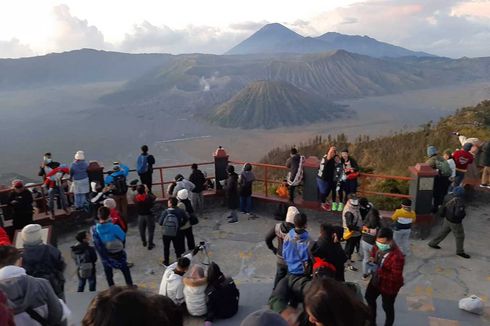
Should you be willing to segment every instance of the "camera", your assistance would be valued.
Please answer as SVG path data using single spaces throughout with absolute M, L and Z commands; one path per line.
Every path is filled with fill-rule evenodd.
M 200 241 L 198 248 L 200 250 L 205 250 L 206 248 L 206 246 L 205 241 Z

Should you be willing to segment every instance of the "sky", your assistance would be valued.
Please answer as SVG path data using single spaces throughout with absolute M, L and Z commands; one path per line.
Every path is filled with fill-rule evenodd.
M 490 56 L 490 0 L 459 1 L 455 0 L 426 0 L 420 1 L 398 0 L 348 0 L 344 1 L 330 0 L 170 0 L 66 0 L 62 1 L 42 0 L 0 0 L 0 58 L 14 58 L 66 51 L 82 48 L 90 48 L 137 53 L 150 52 L 177 53 L 223 53 L 249 36 L 265 24 L 279 22 L 305 36 L 317 36 L 330 31 L 348 34 L 368 35 L 382 41 L 412 49 L 455 58 L 465 56 L 471 57 Z

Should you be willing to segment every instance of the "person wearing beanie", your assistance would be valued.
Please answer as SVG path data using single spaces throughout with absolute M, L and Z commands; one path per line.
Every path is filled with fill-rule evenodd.
M 454 187 L 461 186 L 464 179 L 465 174 L 467 171 L 468 167 L 474 160 L 474 156 L 470 152 L 471 148 L 473 147 L 473 143 L 465 143 L 462 149 L 458 150 L 453 153 L 453 156 L 456 167 L 456 173 L 454 181 Z
M 239 208 L 239 203 L 238 180 L 238 174 L 236 173 L 233 165 L 229 165 L 227 168 L 228 176 L 225 182 L 224 186 L 226 202 L 228 207 L 230 211 L 228 218 L 228 223 L 237 223 L 238 221 L 237 209 Z
M 441 217 L 445 218 L 441 229 L 438 234 L 433 240 L 428 243 L 429 247 L 436 249 L 442 249 L 439 245 L 447 236 L 452 231 L 456 241 L 456 254 L 461 257 L 466 259 L 470 258 L 470 255 L 466 254 L 464 250 L 464 244 L 465 234 L 462 222 L 466 215 L 464 199 L 464 189 L 461 187 L 455 187 L 452 192 L 447 195 L 445 201 L 440 212 Z
M 428 160 L 425 163 L 432 167 L 432 168 L 438 172 L 434 178 L 433 193 L 433 206 L 432 211 L 433 213 L 437 212 L 438 208 L 442 204 L 447 193 L 450 185 L 450 179 L 452 171 L 447 161 L 443 157 L 439 155 L 437 148 L 434 146 L 428 146 L 427 151 Z
M 410 199 L 404 199 L 401 204 L 401 208 L 397 209 L 392 216 L 392 220 L 394 223 L 394 240 L 397 244 L 404 255 L 407 256 L 410 254 L 410 237 L 412 225 L 416 219 L 416 214 L 411 210 L 412 202 Z
M 21 236 L 24 246 L 22 266 L 26 271 L 27 275 L 48 280 L 57 296 L 64 301 L 64 288 L 65 278 L 63 274 L 65 269 L 66 265 L 60 251 L 55 247 L 49 244 L 44 244 L 42 240 L 42 227 L 38 224 L 29 224 L 22 229 Z
M 267 309 L 262 309 L 264 310 L 259 310 L 251 313 L 241 322 L 240 326 L 286 326 L 288 325 L 288 322 L 282 318 L 279 314 Z
M 153 165 L 155 164 L 155 160 L 154 156 L 148 153 L 149 149 L 147 145 L 143 145 L 141 148 L 141 153 L 138 157 L 136 166 L 138 167 L 136 169 L 142 184 L 146 185 L 149 193 L 151 193 L 152 186 L 153 180 L 152 176 L 153 172 Z
M 33 196 L 31 192 L 26 188 L 21 180 L 15 180 L 12 185 L 12 191 L 10 192 L 8 201 L 9 205 L 12 209 L 13 217 L 13 226 L 15 230 L 20 230 L 27 225 L 33 223 Z
M 133 201 L 135 205 L 138 217 L 138 227 L 141 239 L 143 246 L 148 248 L 148 250 L 152 250 L 155 246 L 153 241 L 155 228 L 155 218 L 152 211 L 156 198 L 150 191 L 150 190 L 146 184 L 141 184 L 137 186 L 137 194 L 134 196 Z M 148 237 L 145 235 L 148 229 Z
M 187 249 L 192 251 L 195 247 L 195 241 L 193 233 L 192 225 L 198 223 L 197 217 L 195 216 L 193 207 L 191 202 L 189 199 L 189 193 L 187 189 L 181 189 L 177 194 L 178 203 L 177 207 L 181 209 L 185 212 L 187 216 L 186 223 L 181 226 L 179 230 L 180 236 L 182 239 L 182 244 L 184 252 L 185 250 L 185 242 L 187 242 Z
M 281 279 L 287 275 L 287 265 L 284 260 L 282 252 L 283 247 L 284 239 L 290 230 L 294 228 L 294 222 L 295 216 L 301 214 L 295 206 L 289 206 L 287 212 L 285 221 L 278 223 L 273 227 L 267 233 L 265 237 L 265 241 L 267 246 L 277 257 L 276 269 L 276 273 L 274 281 L 274 289 Z M 277 239 L 277 248 L 273 242 L 276 237 Z
M 73 191 L 75 199 L 75 208 L 78 210 L 87 209 L 87 196 L 90 191 L 89 181 L 88 174 L 88 164 L 85 159 L 85 155 L 83 151 L 77 151 L 74 157 L 74 161 L 70 167 L 70 176 L 73 182 Z

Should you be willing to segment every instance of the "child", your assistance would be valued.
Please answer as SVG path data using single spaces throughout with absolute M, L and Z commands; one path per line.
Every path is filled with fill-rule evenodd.
M 416 214 L 411 209 L 412 201 L 409 199 L 404 199 L 401 204 L 401 208 L 396 210 L 393 214 L 392 219 L 395 223 L 394 228 L 394 239 L 396 243 L 400 248 L 402 252 L 405 256 L 409 255 L 410 251 L 410 247 L 409 240 L 411 232 L 412 223 L 414 223 L 416 219 Z
M 94 247 L 89 245 L 90 239 L 89 233 L 85 231 L 80 231 L 76 236 L 77 244 L 71 247 L 72 255 L 77 267 L 77 274 L 79 281 L 78 292 L 84 292 L 85 285 L 87 280 L 89 284 L 89 290 L 92 292 L 96 291 L 96 275 L 95 264 L 97 260 L 97 255 L 95 251 Z
M 344 185 L 346 178 L 340 156 L 335 155 L 334 160 L 335 160 L 334 181 L 334 187 L 332 190 L 332 211 L 342 212 L 344 208 Z M 337 194 L 339 200 L 337 202 Z

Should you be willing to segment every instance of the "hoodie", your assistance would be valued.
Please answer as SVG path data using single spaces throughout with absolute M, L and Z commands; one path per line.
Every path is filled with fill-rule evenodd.
M 243 170 L 240 175 L 238 180 L 239 192 L 240 196 L 243 197 L 248 197 L 252 195 L 252 185 L 255 180 L 255 176 L 253 172 L 251 170 L 251 165 L 248 163 L 244 165 Z
M 159 291 L 159 295 L 164 295 L 168 297 L 177 305 L 181 305 L 185 301 L 184 294 L 184 289 L 183 276 L 175 272 L 177 265 L 177 261 L 166 268 L 161 281 Z M 188 254 L 184 256 L 191 260 L 192 258 L 192 254 Z
M 98 223 L 95 228 L 100 237 L 101 241 L 105 244 L 106 244 L 115 240 L 119 240 L 123 242 L 125 241 L 125 234 L 121 227 L 115 224 L 108 222 L 106 223 Z
M 172 195 L 173 197 L 177 197 L 178 190 L 179 191 L 183 189 L 187 189 L 189 193 L 192 192 L 195 187 L 195 186 L 193 183 L 186 179 L 182 179 L 181 181 L 176 181 L 176 184 L 174 188 L 173 187 Z
M 186 306 L 187 310 L 191 316 L 202 316 L 206 315 L 207 311 L 206 293 L 207 283 L 207 277 L 200 278 L 196 278 L 184 277 L 183 280 L 184 288 L 183 292 L 185 299 Z
M 310 240 L 309 233 L 304 229 L 297 229 L 299 230 L 293 228 L 289 231 L 284 240 L 283 249 L 283 254 L 284 260 L 288 267 L 288 273 L 294 275 L 305 275 L 306 271 L 305 268 L 305 264 L 309 263 L 311 257 L 309 253 Z

